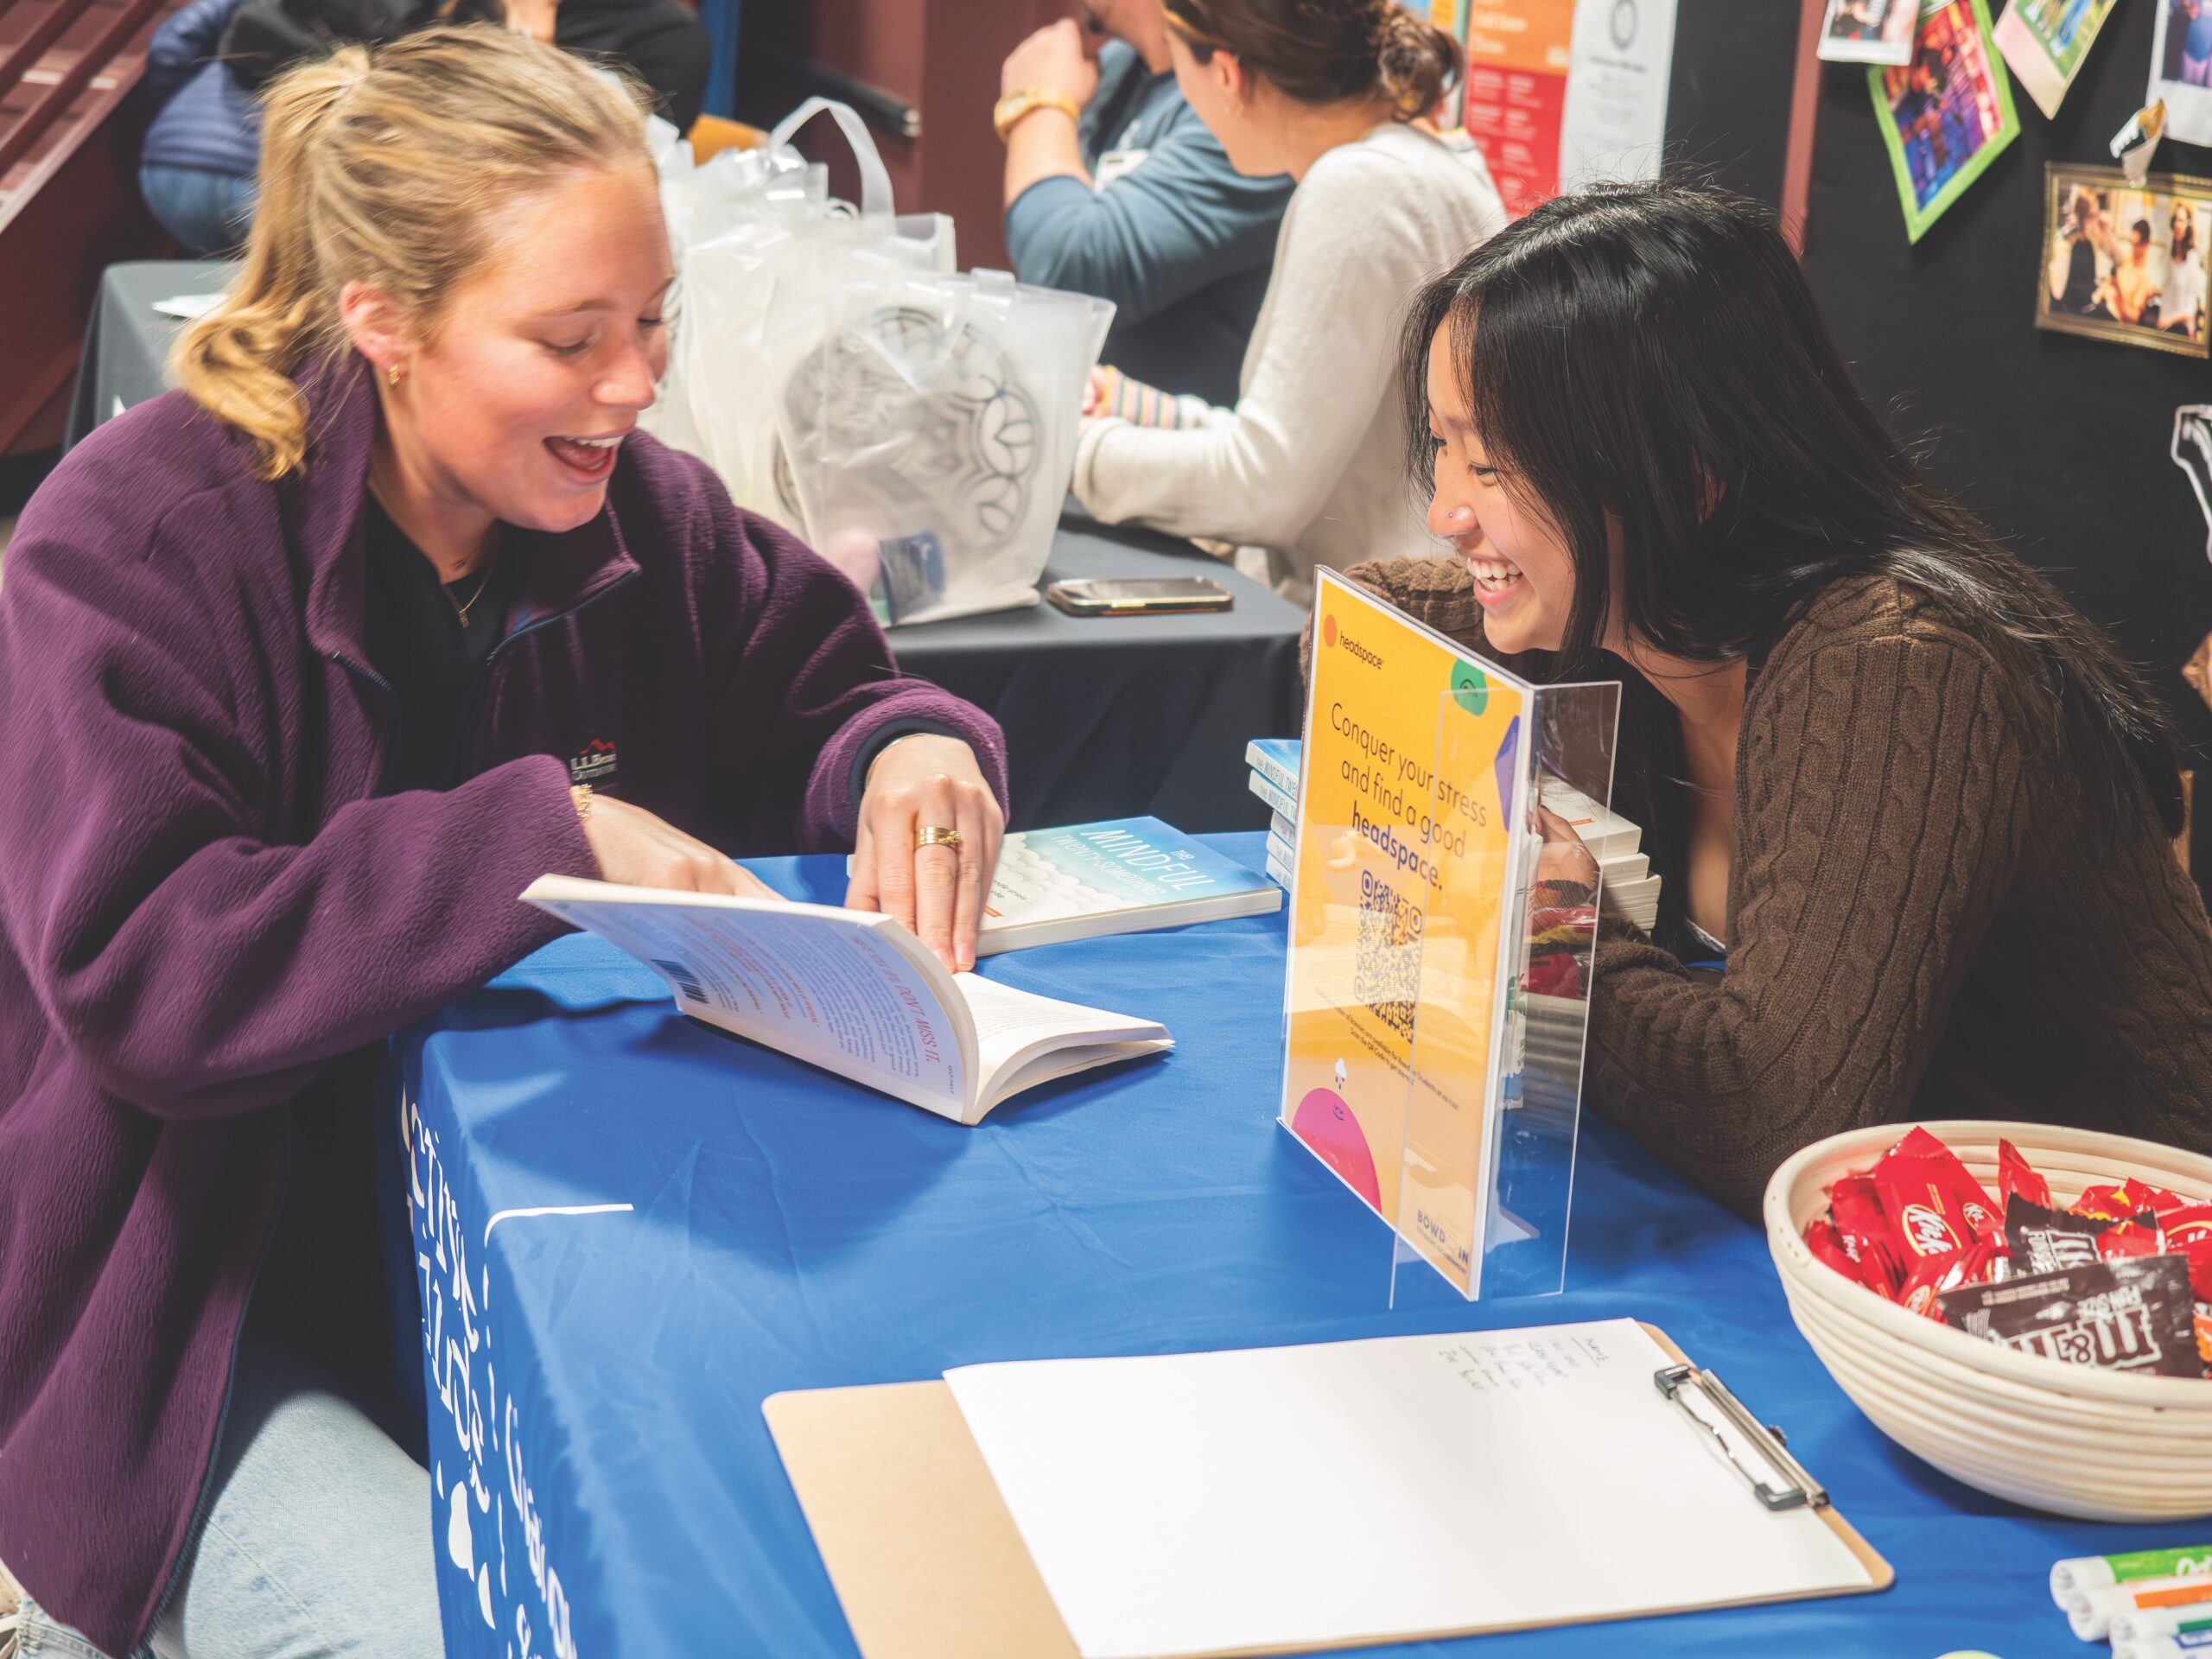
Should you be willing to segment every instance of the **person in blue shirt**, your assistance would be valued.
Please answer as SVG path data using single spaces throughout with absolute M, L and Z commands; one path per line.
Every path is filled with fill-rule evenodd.
M 243 243 L 256 204 L 262 121 L 257 98 L 221 58 L 224 34 L 245 0 L 193 0 L 165 19 L 149 44 L 143 95 L 155 110 L 141 149 L 141 194 L 156 221 L 189 253 L 202 256 L 235 253 Z M 424 0 L 410 28 L 450 16 L 463 21 L 498 21 L 582 56 L 622 63 L 653 92 L 657 110 L 686 132 L 701 112 L 713 48 L 692 7 L 683 0 Z
M 144 93 L 158 106 L 144 140 L 140 173 L 141 193 L 156 221 L 189 252 L 204 256 L 232 249 L 242 241 L 254 207 L 260 137 L 259 111 L 254 99 L 216 58 L 218 41 L 242 0 L 196 0 L 166 18 L 149 44 Z
M 1243 360 L 1272 271 L 1279 226 L 1294 185 L 1287 177 L 1250 179 L 1236 174 L 1220 144 L 1184 99 L 1172 71 L 1160 0 L 1087 0 L 1084 28 L 1066 19 L 1036 32 L 1005 60 L 996 121 L 1007 145 L 1005 238 L 1016 274 L 1023 282 L 1088 293 L 1110 300 L 1117 308 L 1103 359 L 1139 382 L 1226 406 L 1236 403 Z

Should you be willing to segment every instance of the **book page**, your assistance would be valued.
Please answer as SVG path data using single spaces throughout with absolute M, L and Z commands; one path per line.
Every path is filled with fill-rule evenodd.
M 1077 1039 L 1095 1043 L 1167 1039 L 1166 1029 L 1155 1023 L 1039 995 L 963 973 L 954 979 L 968 1003 L 977 1039 L 979 1093 L 988 1098 L 994 1091 L 999 1071 L 1028 1050 L 1043 1043 L 1058 1048 Z
M 887 931 L 887 918 L 821 906 L 700 895 L 662 894 L 550 877 L 532 885 L 524 897 L 564 920 L 596 933 L 652 968 L 670 984 L 684 1012 L 913 1103 L 958 1118 L 969 1100 L 969 1058 L 963 1054 L 964 1023 L 958 1010 L 944 1007 L 930 972 L 899 949 Z
M 1815 1512 L 1766 1510 L 1740 1474 L 1653 1384 L 1654 1371 L 1673 1362 L 1638 1325 L 1624 1319 L 1508 1331 L 1185 1355 L 977 1365 L 948 1371 L 946 1380 L 1060 1613 L 1084 1659 L 1295 1649 L 1698 1606 L 1870 1586 L 1870 1572 Z

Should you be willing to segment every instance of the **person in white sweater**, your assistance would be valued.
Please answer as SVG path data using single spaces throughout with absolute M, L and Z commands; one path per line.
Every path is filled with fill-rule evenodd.
M 1458 44 L 1389 0 L 1168 0 L 1170 51 L 1183 92 L 1242 175 L 1288 174 L 1298 181 L 1280 232 L 1274 272 L 1243 362 L 1234 409 L 1160 394 L 1104 370 L 1096 378 L 1074 467 L 1073 491 L 1087 512 L 1106 523 L 1137 522 L 1212 544 L 1296 603 L 1310 601 L 1314 567 L 1439 552 L 1410 493 L 1394 378 L 1402 316 L 1414 290 L 1503 226 L 1507 217 L 1482 159 L 1470 144 L 1440 139 L 1422 124 L 1459 68 Z

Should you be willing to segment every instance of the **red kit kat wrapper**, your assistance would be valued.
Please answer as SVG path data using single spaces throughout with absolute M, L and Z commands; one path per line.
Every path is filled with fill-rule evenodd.
M 1894 1227 L 1909 1259 L 1961 1251 L 1984 1236 L 2002 1241 L 2003 1228 L 1998 1206 L 1954 1154 L 1926 1129 L 1916 1127 L 1876 1164 L 1872 1174 L 1881 1208 Z
M 2097 1236 L 2096 1249 L 2101 1260 L 2144 1257 L 2164 1253 L 2155 1217 L 2147 1211 L 2137 1219 L 2116 1223 Z
M 2166 1250 L 2182 1255 L 2189 1261 L 2193 1294 L 2199 1303 L 2212 1304 L 2212 1203 L 2176 1210 L 2160 1217 L 2161 1239 Z
M 1999 1140 L 1999 1205 L 2005 1204 L 2015 1192 L 2034 1204 L 2047 1208 L 2053 1207 L 2048 1180 L 2037 1173 L 2009 1140 Z
M 2070 1208 L 2074 1214 L 2117 1221 L 2133 1219 L 2146 1210 L 2159 1214 L 2182 1207 L 2184 1201 L 2172 1194 L 2132 1177 L 2120 1184 L 2093 1186 L 2085 1190 Z
M 1861 1264 L 1848 1242 L 1831 1221 L 1817 1218 L 1808 1224 L 1804 1232 L 1804 1241 L 1809 1251 L 1818 1259 L 1834 1270 L 1850 1278 L 1864 1282 Z
M 1860 1281 L 1884 1296 L 1895 1300 L 1904 1281 L 1905 1259 L 1901 1242 L 1881 1210 L 1872 1176 L 1859 1175 L 1839 1179 L 1830 1188 L 1831 1214 L 1834 1225 L 1859 1262 Z

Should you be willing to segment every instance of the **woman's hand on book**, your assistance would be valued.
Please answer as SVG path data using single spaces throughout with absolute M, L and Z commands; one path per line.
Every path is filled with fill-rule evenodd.
M 973 969 L 978 930 L 1003 835 L 1003 814 L 971 750 L 959 740 L 931 733 L 899 739 L 882 750 L 870 767 L 861 806 L 852 876 L 845 902 L 848 907 L 889 914 L 909 927 L 955 973 Z M 918 832 L 925 828 L 957 831 L 958 845 L 916 846 Z
M 584 832 L 605 881 L 629 886 L 773 899 L 780 896 L 717 849 L 679 830 L 643 808 L 603 795 L 594 795 L 582 821 Z
M 1567 881 L 1595 889 L 1599 874 L 1597 861 L 1567 820 L 1539 804 L 1535 810 L 1543 844 L 1537 861 L 1536 878 L 1537 881 Z

